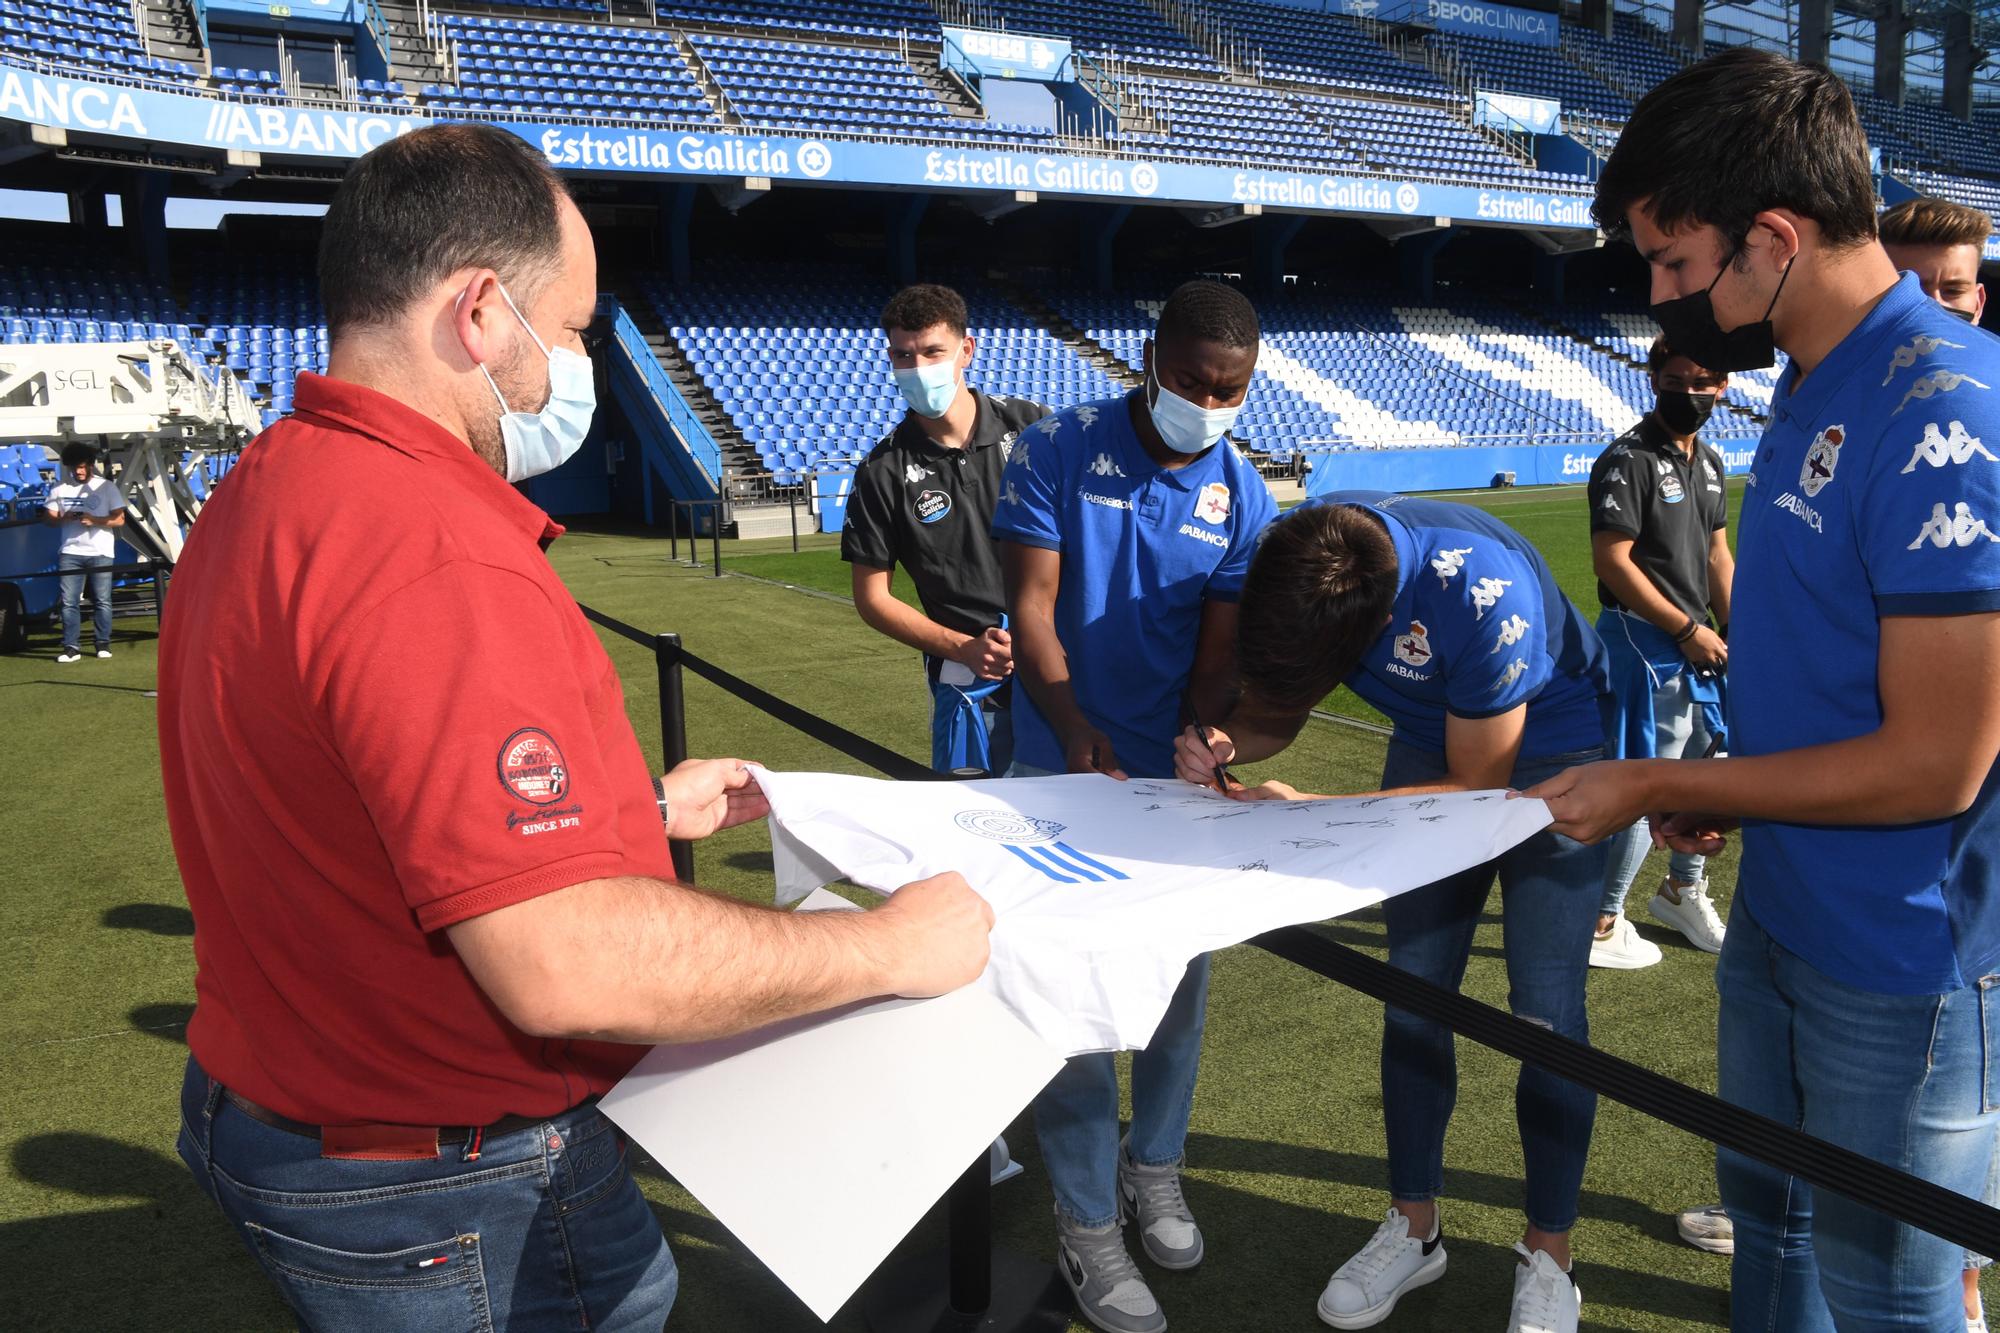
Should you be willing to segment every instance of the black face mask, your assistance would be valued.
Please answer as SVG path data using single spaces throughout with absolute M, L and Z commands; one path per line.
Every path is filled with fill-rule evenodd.
M 1656 398 L 1655 416 L 1675 437 L 1683 438 L 1695 435 L 1709 418 L 1720 396 L 1716 392 L 1659 391 Z
M 1724 272 L 1728 271 L 1741 250 L 1741 245 L 1729 255 L 1708 289 L 1692 295 L 1651 305 L 1650 312 L 1674 351 L 1708 370 L 1725 373 L 1765 368 L 1775 364 L 1775 342 L 1770 316 L 1795 260 L 1788 264 L 1762 320 L 1724 331 L 1715 320 L 1709 295 Z
M 1947 306 L 1941 307 L 1949 314 L 1958 319 L 1969 324 L 1977 324 L 1977 319 L 1973 311 Z

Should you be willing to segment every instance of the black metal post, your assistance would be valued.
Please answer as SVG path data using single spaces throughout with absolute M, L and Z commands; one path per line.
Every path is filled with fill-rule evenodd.
M 797 507 L 797 495 L 788 495 L 788 509 L 790 517 L 792 551 L 795 555 L 800 552 Z
M 711 537 L 713 564 L 713 576 L 719 579 L 722 575 L 722 567 L 720 545 L 720 533 L 724 502 L 719 499 L 712 503 L 711 513 L 712 517 Z
M 659 694 L 664 768 L 669 771 L 689 757 L 686 722 L 686 709 L 680 635 L 671 633 L 655 635 L 654 642 Z M 691 844 L 676 839 L 669 844 L 676 877 L 683 882 L 692 883 L 694 870 Z
M 679 558 L 678 552 L 680 515 L 678 501 L 669 496 L 668 503 L 670 537 L 670 559 L 678 564 Z

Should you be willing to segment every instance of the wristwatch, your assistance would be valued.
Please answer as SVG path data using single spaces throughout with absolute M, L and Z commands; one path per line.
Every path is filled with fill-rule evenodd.
M 667 796 L 663 777 L 655 776 L 652 781 L 653 791 L 664 829 L 671 829 L 671 814 L 670 803 Z

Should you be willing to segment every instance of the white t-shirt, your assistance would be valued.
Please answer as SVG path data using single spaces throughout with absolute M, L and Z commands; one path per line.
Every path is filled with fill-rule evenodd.
M 1063 1054 L 1146 1046 L 1191 958 L 1278 927 L 1337 917 L 1496 858 L 1551 822 L 1545 803 L 1488 792 L 1290 802 L 1238 802 L 1178 780 L 1119 781 L 1093 774 L 960 782 L 892 782 L 829 774 L 757 773 L 772 806 L 771 828 L 779 899 L 789 902 L 838 877 L 883 893 L 947 870 L 958 870 L 995 910 L 990 964 L 980 983 Z
M 126 507 L 118 487 L 104 477 L 93 475 L 86 483 L 65 482 L 52 488 L 46 510 L 63 516 L 87 514 L 100 519 Z M 115 557 L 115 530 L 101 527 L 86 527 L 80 521 L 61 524 L 60 555 Z

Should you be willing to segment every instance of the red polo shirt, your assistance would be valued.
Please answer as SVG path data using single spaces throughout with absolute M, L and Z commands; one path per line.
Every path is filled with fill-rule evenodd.
M 613 664 L 541 551 L 562 530 L 435 422 L 372 390 L 306 373 L 296 384 L 296 414 L 261 434 L 208 503 L 176 569 L 161 635 L 158 710 L 164 786 L 173 842 L 195 923 L 197 1009 L 188 1030 L 190 1048 L 211 1076 L 263 1106 L 308 1123 L 485 1124 L 509 1114 L 550 1115 L 608 1087 L 631 1067 L 641 1047 L 529 1038 L 487 1000 L 452 948 L 444 927 L 584 881 L 619 875 L 671 877 L 668 848 Z

